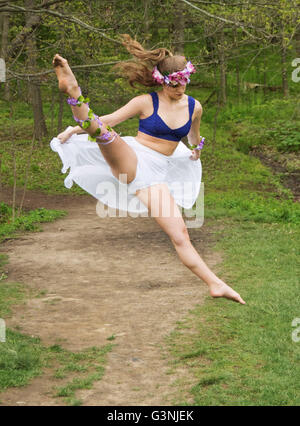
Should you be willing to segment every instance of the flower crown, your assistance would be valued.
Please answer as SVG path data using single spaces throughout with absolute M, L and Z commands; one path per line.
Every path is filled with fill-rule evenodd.
M 183 85 L 190 83 L 190 78 L 189 80 L 190 74 L 196 73 L 196 70 L 194 66 L 191 62 L 192 61 L 188 61 L 184 70 L 176 72 L 171 73 L 173 74 L 166 75 L 162 75 L 158 69 L 156 65 L 154 68 L 152 74 L 153 78 L 157 83 L 162 84 L 164 83 L 167 84 L 174 81 L 179 83 Z

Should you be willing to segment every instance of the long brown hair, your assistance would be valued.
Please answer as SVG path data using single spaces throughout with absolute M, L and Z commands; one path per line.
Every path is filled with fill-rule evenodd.
M 115 66 L 120 72 L 121 76 L 128 79 L 131 86 L 134 87 L 135 82 L 148 87 L 159 86 L 159 84 L 153 80 L 152 73 L 153 67 L 157 66 L 159 70 L 162 74 L 169 74 L 184 69 L 187 62 L 184 56 L 173 55 L 171 51 L 165 48 L 160 48 L 152 50 L 145 50 L 142 45 L 132 38 L 127 34 L 122 34 L 121 37 L 122 43 L 131 55 L 135 57 L 135 60 L 121 63 Z

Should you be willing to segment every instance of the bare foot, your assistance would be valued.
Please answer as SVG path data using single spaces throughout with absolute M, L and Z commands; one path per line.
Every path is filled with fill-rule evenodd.
M 219 282 L 214 284 L 210 286 L 210 293 L 212 297 L 217 298 L 223 297 L 244 305 L 246 303 L 237 292 L 236 292 L 230 287 L 222 281 L 220 280 Z
M 81 94 L 80 93 L 77 81 L 66 59 L 62 58 L 60 55 L 56 54 L 53 59 L 53 64 L 57 77 L 60 90 L 72 96 L 77 97 Z

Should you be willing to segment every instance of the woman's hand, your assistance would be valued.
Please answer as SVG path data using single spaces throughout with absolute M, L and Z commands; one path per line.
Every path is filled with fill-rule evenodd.
M 194 161 L 196 161 L 200 158 L 201 152 L 201 150 L 195 149 L 193 149 L 192 152 L 192 154 L 189 158 Z
M 57 136 L 58 139 L 60 139 L 61 143 L 65 143 L 73 134 L 74 127 L 70 126 Z

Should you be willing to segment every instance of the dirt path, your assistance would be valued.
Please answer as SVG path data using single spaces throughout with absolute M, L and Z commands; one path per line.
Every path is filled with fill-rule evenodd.
M 262 146 L 253 147 L 250 153 L 250 155 L 258 158 L 261 162 L 264 165 L 271 169 L 274 174 L 281 174 L 281 181 L 284 186 L 290 189 L 293 194 L 294 202 L 300 202 L 300 159 L 299 154 L 293 152 L 289 153 L 281 153 L 280 157 L 277 150 L 269 146 L 260 145 Z
M 92 346 L 100 346 L 108 343 L 107 338 L 114 335 L 116 345 L 108 355 L 108 361 L 103 379 L 95 384 L 92 390 L 79 391 L 77 395 L 85 405 L 166 405 L 172 402 L 172 384 L 178 377 L 166 373 L 169 367 L 160 346 L 179 320 L 198 303 L 202 303 L 207 292 L 205 285 L 181 264 L 169 239 L 152 218 L 99 218 L 96 214 L 96 200 L 87 196 L 48 196 L 32 192 L 27 195 L 25 206 L 32 207 L 64 208 L 68 210 L 68 216 L 53 223 L 44 224 L 42 233 L 29 233 L 16 240 L 10 240 L 1 245 L 1 250 L 9 255 L 9 281 L 23 282 L 37 293 L 46 290 L 45 296 L 29 299 L 26 304 L 14 310 L 14 315 L 7 322 L 8 327 L 20 326 L 23 333 L 40 337 L 45 345 L 55 344 L 59 341 L 63 347 L 76 351 Z M 62 403 L 50 397 L 49 392 L 53 385 L 51 377 L 46 372 L 42 377 L 35 379 L 27 387 L 11 389 L 1 394 L 1 402 L 5 405 L 17 405 L 21 400 L 23 405 L 54 405 Z M 204 227 L 188 230 L 194 246 L 212 269 L 220 260 L 218 254 L 213 254 L 210 248 L 212 239 L 208 230 Z M 5 201 L 10 195 L 4 191 L 1 195 L 1 201 Z

